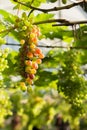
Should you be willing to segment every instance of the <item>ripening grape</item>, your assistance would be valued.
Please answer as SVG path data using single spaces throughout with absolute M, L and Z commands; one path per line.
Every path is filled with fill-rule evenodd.
M 40 58 L 36 60 L 37 65 L 38 64 L 41 64 L 42 62 L 42 60 Z
M 27 55 L 28 58 L 31 59 L 33 58 L 33 53 L 32 52 L 28 52 Z
M 32 68 L 34 69 L 38 69 L 38 64 L 35 62 L 32 63 Z
M 38 68 L 38 64 L 41 64 L 42 62 L 43 57 L 44 59 L 44 55 L 42 53 L 41 49 L 37 47 L 38 43 L 38 38 L 40 35 L 40 30 L 36 25 L 32 25 L 29 20 L 29 17 L 27 20 L 27 17 L 24 13 L 22 16 L 22 19 L 19 22 L 19 29 L 20 29 L 23 31 L 21 32 L 23 36 L 21 37 L 20 44 L 22 45 L 20 49 L 19 50 L 19 71 L 20 75 L 24 78 L 21 80 L 25 83 L 22 83 L 21 88 L 22 90 L 26 90 L 27 83 L 29 85 L 30 85 L 34 84 L 33 83 L 34 78 Z M 26 17 L 25 20 L 23 18 Z M 25 29 L 25 34 L 24 32 Z
M 44 58 L 44 54 L 40 53 L 39 56 L 40 59 L 43 59 Z
M 35 37 L 31 39 L 31 43 L 32 41 L 35 45 L 38 41 L 37 37 Z
M 32 66 L 32 61 L 30 60 L 26 60 L 25 63 L 25 65 L 30 66 Z
M 26 91 L 27 89 L 27 88 L 24 82 L 20 82 L 20 86 L 22 91 Z
M 32 79 L 36 78 L 35 77 L 35 75 L 33 74 L 29 74 L 29 78 Z
M 31 85 L 33 84 L 33 80 L 32 79 L 28 77 L 27 79 L 26 77 L 26 84 L 27 82 L 30 86 Z
M 35 53 L 36 54 L 41 54 L 42 52 L 40 48 L 36 48 Z

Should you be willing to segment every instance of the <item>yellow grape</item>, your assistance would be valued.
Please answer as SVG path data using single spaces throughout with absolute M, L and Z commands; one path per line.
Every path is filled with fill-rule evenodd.
M 36 69 L 30 69 L 30 74 L 36 74 Z
M 20 43 L 22 46 L 25 42 L 25 40 L 23 38 L 21 41 L 20 39 Z
M 20 86 L 22 91 L 26 91 L 27 89 L 27 88 L 24 82 L 20 82 Z
M 35 44 L 31 44 L 30 47 L 31 51 L 35 49 L 36 47 L 36 45 Z
M 25 68 L 25 72 L 30 73 L 31 71 L 31 67 L 30 66 L 26 66 Z

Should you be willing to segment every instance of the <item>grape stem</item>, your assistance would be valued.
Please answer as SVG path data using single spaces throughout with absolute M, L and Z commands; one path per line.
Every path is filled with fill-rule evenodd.
M 87 23 L 87 20 L 81 21 L 69 21 L 65 19 L 49 19 L 51 20 L 39 21 L 34 23 L 32 23 L 36 25 L 48 23 L 59 22 L 62 24 L 54 24 L 51 26 L 70 26 L 78 24 L 83 24 Z

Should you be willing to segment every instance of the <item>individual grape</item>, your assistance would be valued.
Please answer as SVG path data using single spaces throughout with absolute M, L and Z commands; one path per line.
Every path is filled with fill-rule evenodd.
M 30 66 L 26 66 L 25 68 L 25 72 L 30 73 L 31 69 Z
M 36 45 L 35 44 L 31 44 L 30 46 L 31 52 L 32 50 L 35 51 Z
M 28 77 L 27 79 L 26 77 L 26 84 L 27 82 L 30 86 L 31 85 L 33 84 L 33 80 Z
M 27 89 L 27 87 L 24 82 L 20 82 L 20 86 L 22 91 L 26 91 Z
M 23 38 L 20 42 L 21 46 L 22 45 L 26 42 L 25 41 Z
M 33 53 L 32 52 L 28 52 L 27 55 L 28 58 L 31 59 L 33 58 Z
M 37 37 L 35 37 L 31 39 L 31 43 L 32 41 L 35 45 L 38 41 Z
M 32 66 L 32 61 L 30 60 L 26 60 L 25 63 L 25 65 L 30 66 Z
M 26 30 L 27 28 L 27 26 L 24 26 L 23 25 L 22 30 Z
M 37 70 L 36 72 L 36 69 L 30 69 L 30 74 L 36 74 Z
M 36 60 L 37 65 L 38 64 L 41 64 L 42 62 L 42 60 L 40 58 Z
M 40 53 L 39 56 L 40 59 L 43 59 L 44 58 L 44 54 Z
M 36 34 L 34 33 L 30 33 L 30 39 L 37 37 L 36 36 Z
M 33 74 L 29 74 L 30 79 L 34 79 L 35 77 L 35 75 Z
M 38 69 L 38 64 L 35 62 L 32 63 L 32 68 L 34 69 Z
M 42 52 L 40 48 L 36 48 L 35 53 L 36 54 L 41 54 Z

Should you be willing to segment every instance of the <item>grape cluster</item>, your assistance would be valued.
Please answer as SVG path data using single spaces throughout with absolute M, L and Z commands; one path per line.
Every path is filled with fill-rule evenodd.
M 1 89 L 0 87 L 0 126 L 3 126 L 5 120 L 7 116 L 11 116 L 12 114 L 11 109 L 12 111 L 12 107 L 11 104 L 12 106 L 10 99 L 9 95 L 8 95 L 7 91 L 4 90 L 6 89 Z
M 57 85 L 58 89 L 58 92 L 62 93 L 67 101 L 71 106 L 71 111 L 73 115 L 78 115 L 82 113 L 83 113 L 83 107 L 82 107 L 87 97 L 87 89 L 86 85 L 87 83 L 84 77 L 83 78 L 83 73 L 80 67 L 79 62 L 79 56 L 80 52 L 75 50 L 67 50 L 69 51 L 65 51 L 63 55 L 63 64 L 61 64 L 61 67 L 58 73 L 58 81 Z
M 0 73 L 4 71 L 4 69 L 8 67 L 7 63 L 7 59 L 6 59 L 8 55 L 8 51 L 9 51 L 7 47 L 5 50 L 0 49 Z
M 7 58 L 9 53 L 9 49 L 7 48 L 5 49 L 0 49 L 0 87 L 4 86 L 3 85 L 3 73 L 6 68 L 8 68 L 8 63 Z
M 36 47 L 38 46 L 38 38 L 40 35 L 40 29 L 35 25 L 30 24 L 30 23 L 28 20 L 21 23 L 23 24 L 22 28 L 22 31 L 25 32 L 24 36 L 21 37 L 24 37 L 20 40 L 21 48 L 19 50 L 19 70 L 20 74 L 23 78 L 23 82 L 20 83 L 20 84 L 22 88 L 22 90 L 26 90 L 27 89 L 26 85 L 32 85 L 33 83 L 34 78 L 38 68 L 38 64 L 41 64 L 42 60 L 44 57 L 44 56 L 40 48 Z

